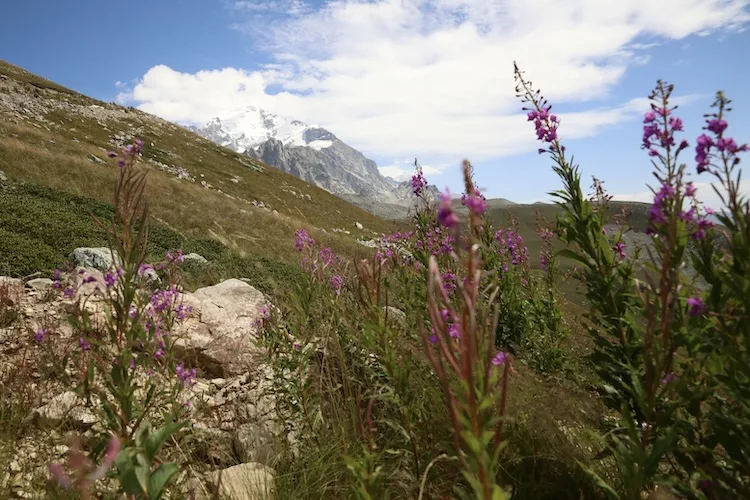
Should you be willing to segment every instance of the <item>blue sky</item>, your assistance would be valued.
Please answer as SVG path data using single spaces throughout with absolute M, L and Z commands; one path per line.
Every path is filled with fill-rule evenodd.
M 252 104 L 289 117 L 320 124 L 379 163 L 384 173 L 404 176 L 415 156 L 422 161 L 431 182 L 460 191 L 459 164 L 464 156 L 474 161 L 478 181 L 490 196 L 525 202 L 546 198 L 545 193 L 559 186 L 546 158 L 537 155 L 532 125 L 525 122 L 513 93 L 511 62 L 516 59 L 562 115 L 561 133 L 586 175 L 596 174 L 610 191 L 624 198 L 643 199 L 651 178 L 648 157 L 638 148 L 644 100 L 658 77 L 676 84 L 675 95 L 685 100 L 679 112 L 687 124 L 685 136 L 693 143 L 716 90 L 723 89 L 735 102 L 730 131 L 739 142 L 750 141 L 750 70 L 745 62 L 750 45 L 748 0 L 569 0 L 341 0 L 337 2 L 294 0 L 238 1 L 222 0 L 137 0 L 128 2 L 27 0 L 6 8 L 0 23 L 0 57 L 82 93 L 107 101 L 117 100 L 181 123 L 201 123 L 232 107 Z

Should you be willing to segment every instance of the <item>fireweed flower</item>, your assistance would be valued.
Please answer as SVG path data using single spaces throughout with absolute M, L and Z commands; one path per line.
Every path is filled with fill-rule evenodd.
M 411 185 L 412 191 L 416 196 L 421 196 L 424 190 L 427 186 L 427 181 L 424 176 L 421 168 L 419 168 L 416 173 L 412 176 L 410 181 Z
M 182 321 L 192 313 L 192 306 L 186 306 L 181 303 L 175 307 L 175 315 L 178 321 Z
M 333 252 L 331 248 L 326 247 L 320 250 L 319 255 L 320 261 L 322 261 L 326 266 L 340 263 L 340 258 Z
M 457 224 L 458 220 L 452 208 L 452 198 L 449 190 L 446 189 L 446 192 L 440 195 L 441 200 L 437 215 L 439 223 L 446 227 L 453 227 Z
M 165 254 L 165 258 L 169 264 L 174 264 L 175 262 L 180 263 L 184 262 L 184 255 L 182 250 L 178 248 L 175 252 L 169 251 Z
M 498 253 L 503 256 L 509 256 L 512 264 L 516 266 L 520 264 L 525 264 L 528 260 L 528 248 L 523 245 L 523 239 L 521 235 L 512 230 L 506 229 L 499 229 L 495 234 L 495 239 L 499 246 Z
M 456 278 L 455 274 L 450 272 L 446 272 L 441 274 L 441 280 L 443 288 L 447 293 L 451 293 L 454 289 L 455 291 L 456 286 L 455 282 Z
M 137 274 L 142 277 L 147 275 L 148 273 L 154 269 L 153 266 L 150 265 L 146 263 L 141 263 L 138 269 Z
M 300 251 L 309 246 L 315 245 L 315 241 L 309 236 L 305 229 L 298 229 L 295 233 L 295 248 Z
M 624 242 L 620 241 L 613 246 L 613 249 L 620 259 L 625 259 L 626 255 L 625 252 L 625 248 L 626 246 Z
M 334 275 L 329 278 L 329 284 L 332 290 L 338 295 L 340 295 L 342 288 L 344 284 L 344 278 L 340 275 Z
M 47 336 L 49 332 L 46 328 L 38 328 L 35 334 L 35 340 L 37 344 L 41 344 L 44 341 Z
M 497 366 L 501 366 L 506 364 L 509 360 L 509 358 L 508 354 L 502 351 L 500 351 L 495 355 L 491 361 L 493 365 Z
M 86 340 L 84 337 L 80 337 L 79 340 L 79 347 L 80 347 L 82 351 L 89 351 L 90 349 L 90 345 Z
M 475 192 L 469 195 L 464 194 L 462 197 L 462 204 L 469 208 L 474 215 L 479 216 L 485 213 L 487 207 L 485 198 L 480 192 Z
M 119 266 L 113 271 L 108 271 L 104 278 L 105 284 L 108 288 L 113 287 L 117 282 L 124 274 L 124 270 Z
M 538 140 L 548 143 L 553 143 L 557 138 L 557 129 L 560 122 L 557 116 L 550 114 L 551 106 L 547 106 L 537 110 L 530 110 L 527 115 L 528 121 L 534 121 L 536 131 Z M 540 149 L 539 154 L 545 152 L 545 149 Z
M 195 380 L 197 372 L 195 368 L 191 369 L 185 368 L 183 363 L 180 363 L 175 370 L 176 375 L 179 380 L 183 382 L 184 386 L 186 387 L 192 384 Z
M 732 159 L 738 152 L 749 150 L 747 143 L 739 146 L 733 138 L 723 136 L 728 126 L 726 120 L 714 116 L 714 117 L 706 120 L 706 126 L 703 128 L 714 134 L 714 138 L 704 133 L 697 138 L 696 153 L 695 160 L 697 164 L 697 170 L 699 174 L 708 170 L 710 165 L 710 159 L 712 155 L 711 149 L 714 148 L 720 153 L 718 156 L 734 164 L 739 161 L 736 157 Z
M 701 314 L 704 309 L 704 303 L 700 297 L 692 297 L 687 299 L 687 303 L 689 307 L 688 312 L 691 316 L 695 316 Z

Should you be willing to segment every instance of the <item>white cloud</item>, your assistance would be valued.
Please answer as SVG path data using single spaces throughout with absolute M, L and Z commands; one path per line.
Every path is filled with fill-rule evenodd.
M 535 149 L 534 136 L 519 111 L 519 101 L 515 98 L 511 61 L 516 60 L 552 103 L 586 105 L 587 111 L 561 114 L 565 137 L 594 136 L 602 127 L 618 123 L 647 107 L 642 98 L 603 107 L 629 67 L 644 63 L 653 44 L 720 29 L 740 29 L 750 18 L 747 8 L 750 0 L 569 0 L 334 0 L 317 9 L 299 0 L 234 2 L 234 14 L 247 11 L 250 22 L 241 26 L 254 37 L 255 48 L 267 51 L 272 63 L 255 70 L 228 68 L 186 74 L 162 65 L 151 68 L 127 94 L 121 94 L 142 109 L 171 120 L 200 124 L 227 109 L 251 103 L 280 114 L 325 126 L 365 154 L 398 158 L 417 154 L 432 163 L 456 163 L 466 154 L 476 161 Z M 286 14 L 267 23 L 257 23 L 257 14 L 268 7 Z M 401 166 L 382 167 L 397 174 Z
M 398 181 L 409 180 L 415 171 L 413 160 L 402 160 L 402 161 L 389 165 L 377 167 L 381 174 L 385 176 L 390 177 Z M 432 176 L 441 173 L 447 169 L 450 165 L 420 165 L 424 174 L 428 179 Z

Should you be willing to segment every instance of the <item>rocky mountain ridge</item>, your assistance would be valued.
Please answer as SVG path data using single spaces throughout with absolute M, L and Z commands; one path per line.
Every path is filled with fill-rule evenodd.
M 290 120 L 253 106 L 247 106 L 214 118 L 201 127 L 188 127 L 193 131 L 207 139 L 279 169 L 324 189 L 378 215 L 390 218 L 394 215 L 403 216 L 415 201 L 409 180 L 400 182 L 381 174 L 376 163 L 357 150 L 343 142 L 331 132 L 316 125 L 309 125 L 297 120 Z M 428 191 L 437 196 L 438 191 L 435 186 L 429 186 Z

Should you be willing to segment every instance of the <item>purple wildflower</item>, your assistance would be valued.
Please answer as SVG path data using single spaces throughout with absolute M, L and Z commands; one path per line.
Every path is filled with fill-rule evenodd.
M 340 295 L 344 282 L 343 276 L 339 275 L 334 275 L 329 278 L 329 284 L 332 290 L 338 295 Z
M 692 297 L 687 299 L 687 303 L 689 307 L 688 313 L 692 316 L 695 316 L 700 314 L 703 312 L 705 305 L 700 297 Z
M 717 135 L 721 135 L 726 129 L 728 125 L 726 121 L 722 119 L 718 119 L 714 118 L 715 119 L 708 120 L 706 128 L 710 131 Z
M 295 248 L 301 252 L 305 247 L 315 245 L 315 241 L 309 236 L 305 229 L 298 229 L 295 233 Z
M 677 378 L 675 374 L 671 372 L 665 375 L 661 380 L 662 383 L 667 384 L 673 381 Z
M 416 173 L 412 176 L 410 181 L 411 185 L 412 191 L 416 196 L 420 196 L 424 190 L 427 186 L 427 182 L 420 167 Z
M 485 213 L 487 208 L 486 201 L 484 197 L 481 193 L 476 192 L 469 195 L 463 195 L 462 199 L 462 203 L 469 208 L 474 215 L 479 216 Z
M 38 328 L 35 335 L 35 340 L 37 344 L 41 344 L 45 339 L 47 336 L 49 332 L 46 328 Z
M 79 340 L 79 347 L 80 347 L 82 351 L 89 351 L 90 349 L 90 345 L 86 340 L 84 337 L 80 337 Z
M 174 264 L 175 262 L 180 263 L 184 262 L 184 255 L 182 250 L 178 248 L 175 252 L 169 251 L 165 254 L 165 258 L 169 264 Z
M 446 227 L 453 227 L 457 224 L 458 220 L 452 208 L 452 198 L 448 189 L 446 192 L 441 194 L 441 200 L 437 215 L 440 224 Z
M 196 377 L 196 373 L 197 373 L 195 368 L 191 369 L 185 368 L 183 363 L 181 363 L 176 367 L 175 372 L 179 380 L 183 382 L 186 387 L 193 383 Z
M 626 255 L 625 252 L 625 248 L 626 246 L 624 242 L 620 241 L 614 245 L 613 249 L 620 259 L 625 259 Z
M 142 277 L 147 275 L 148 273 L 154 269 L 153 266 L 150 265 L 146 263 L 141 263 L 138 269 L 137 274 Z
M 557 116 L 549 114 L 551 106 L 548 106 L 539 110 L 531 110 L 527 115 L 528 121 L 534 121 L 537 137 L 540 141 L 550 143 L 554 142 L 557 138 L 557 128 L 560 121 Z M 540 153 L 545 151 L 540 149 Z
M 63 290 L 63 294 L 64 298 L 69 299 L 73 298 L 75 295 L 75 290 L 71 287 L 67 287 Z
M 496 366 L 500 366 L 504 365 L 509 361 L 509 357 L 507 353 L 500 351 L 494 356 L 492 360 L 492 364 Z
M 456 286 L 455 282 L 456 278 L 455 274 L 450 272 L 446 272 L 441 274 L 441 280 L 443 288 L 446 293 L 450 293 L 455 290 Z

